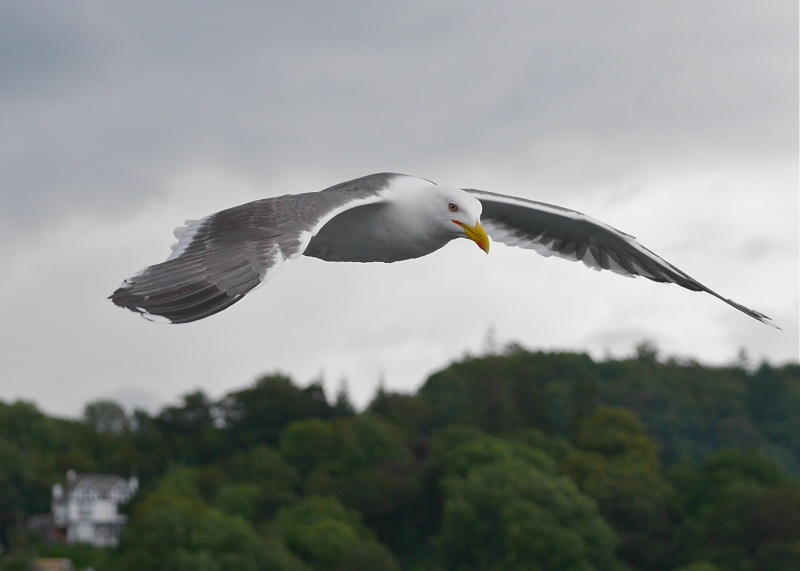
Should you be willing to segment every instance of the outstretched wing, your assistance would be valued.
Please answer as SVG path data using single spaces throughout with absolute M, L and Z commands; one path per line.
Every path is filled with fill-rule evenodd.
M 637 242 L 634 237 L 579 212 L 544 203 L 473 189 L 464 189 L 481 201 L 483 208 L 481 222 L 492 239 L 505 244 L 534 250 L 545 256 L 555 256 L 574 261 L 582 261 L 586 266 L 598 270 L 609 270 L 627 276 L 642 276 L 654 281 L 674 283 L 690 290 L 707 292 L 748 315 L 762 322 L 775 327 L 770 318 L 759 312 L 743 306 L 714 292 Z
M 187 221 L 186 226 L 177 229 L 174 234 L 178 240 L 166 261 L 146 268 L 128 279 L 109 297 L 117 305 L 131 310 L 152 321 L 179 323 L 195 321 L 219 312 L 240 300 L 247 293 L 268 280 L 278 271 L 285 260 L 295 258 L 302 254 L 312 237 L 333 217 L 349 209 L 382 201 L 380 192 L 396 174 L 375 174 L 338 185 L 320 192 L 263 199 L 218 212 L 196 221 Z

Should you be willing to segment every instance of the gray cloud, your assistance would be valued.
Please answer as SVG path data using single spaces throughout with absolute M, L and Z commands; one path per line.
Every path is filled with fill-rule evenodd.
M 721 12 L 716 3 L 649 6 L 634 2 L 562 8 L 540 3 L 505 3 L 488 10 L 476 5 L 443 3 L 384 6 L 358 2 L 348 9 L 311 3 L 246 3 L 231 7 L 178 2 L 163 6 L 136 3 L 9 5 L 3 15 L 4 90 L 3 213 L 15 220 L 56 213 L 78 199 L 98 208 L 118 208 L 160 190 L 159 183 L 176 166 L 209 161 L 249 173 L 256 181 L 296 169 L 337 170 L 336 165 L 351 164 L 353 174 L 405 164 L 432 170 L 437 165 L 473 160 L 514 168 L 574 162 L 590 174 L 666 156 L 721 155 L 718 160 L 797 150 L 796 137 L 785 121 L 796 121 L 797 54 L 793 43 L 796 25 L 792 3 L 763 4 L 731 3 Z
M 684 292 L 663 294 L 680 308 L 686 302 L 715 324 L 709 344 L 672 328 L 669 312 L 646 317 L 630 297 L 648 288 L 561 269 L 560 263 L 494 254 L 488 262 L 452 254 L 433 265 L 352 271 L 329 291 L 320 291 L 319 266 L 288 267 L 240 312 L 202 329 L 210 338 L 195 341 L 212 354 L 212 338 L 222 353 L 238 351 L 211 333 L 228 326 L 260 340 L 270 336 L 257 311 L 277 312 L 285 323 L 293 315 L 269 304 L 285 287 L 314 297 L 317 308 L 338 299 L 369 309 L 334 314 L 348 327 L 340 345 L 326 341 L 331 329 L 318 323 L 300 348 L 279 342 L 267 360 L 254 345 L 229 374 L 240 384 L 272 363 L 306 377 L 329 365 L 332 380 L 354 371 L 373 382 L 379 371 L 410 385 L 429 369 L 479 345 L 490 322 L 503 338 L 537 346 L 586 348 L 601 356 L 642 334 L 675 350 L 721 360 L 745 344 L 755 356 L 797 359 L 798 7 L 794 2 L 671 2 L 552 3 L 511 1 L 494 2 L 316 3 L 243 2 L 234 4 L 5 2 L 0 10 L 0 252 L 10 276 L 3 286 L 6 343 L 15 354 L 2 374 L 40 388 L 47 385 L 48 367 L 24 365 L 38 349 L 32 312 L 46 325 L 53 359 L 82 379 L 91 353 L 74 345 L 76 327 L 96 345 L 94 376 L 116 375 L 120 387 L 146 382 L 142 363 L 119 373 L 126 356 L 109 339 L 120 335 L 129 345 L 153 350 L 151 369 L 163 372 L 161 400 L 188 386 L 172 359 L 198 353 L 182 334 L 131 326 L 103 298 L 125 275 L 166 255 L 171 228 L 190 217 L 258 196 L 313 190 L 370 172 L 390 169 L 461 185 L 528 196 L 584 210 L 641 237 L 667 259 L 702 270 L 697 277 L 731 285 L 729 295 L 778 316 L 788 335 L 776 339 L 724 315 L 724 309 Z M 471 296 L 458 288 L 467 266 L 484 281 L 484 302 L 456 333 L 441 327 L 443 299 L 466 303 Z M 444 294 L 425 301 L 422 288 L 388 305 L 377 290 L 439 269 L 455 276 Z M 581 314 L 588 306 L 549 303 L 563 295 L 616 301 L 593 308 L 609 322 Z M 519 309 L 510 302 L 528 293 L 535 327 L 518 320 Z M 404 301 L 425 309 L 413 329 L 396 325 L 410 314 Z M 199 363 L 197 384 L 210 387 L 211 365 Z M 42 395 L 48 392 L 15 386 L 0 393 Z M 361 278 L 377 285 L 358 296 L 350 295 Z M 367 327 L 361 321 L 380 308 L 386 317 Z M 100 381 L 86 380 L 97 394 L 114 394 Z M 165 335 L 172 352 L 149 344 Z M 56 268 L 64 286 L 52 288 Z M 351 382 L 355 394 L 372 390 Z

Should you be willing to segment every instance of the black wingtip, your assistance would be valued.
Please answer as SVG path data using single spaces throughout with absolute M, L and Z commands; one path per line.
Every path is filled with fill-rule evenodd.
M 717 296 L 726 303 L 751 317 L 767 325 L 779 330 L 783 329 L 773 323 L 771 318 L 762 313 L 744 306 L 730 299 L 724 298 L 720 296 Z
M 136 283 L 127 281 L 108 297 L 115 305 L 139 314 L 145 319 L 152 322 L 161 323 L 177 324 L 188 323 L 199 320 L 217 313 L 239 301 L 245 295 L 241 294 L 231 296 L 214 285 L 209 283 L 195 284 L 191 287 L 187 287 L 145 295 L 136 291 Z
M 130 284 L 126 281 L 107 298 L 120 308 L 126 309 L 138 314 L 146 320 L 157 323 L 174 323 L 168 317 L 150 312 L 142 305 L 147 305 L 146 298 L 137 295 L 130 290 Z

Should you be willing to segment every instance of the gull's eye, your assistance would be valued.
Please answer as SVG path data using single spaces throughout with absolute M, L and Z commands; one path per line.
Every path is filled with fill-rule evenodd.
M 459 209 L 457 203 L 451 201 L 450 203 L 449 201 L 448 207 L 451 212 L 457 212 Z

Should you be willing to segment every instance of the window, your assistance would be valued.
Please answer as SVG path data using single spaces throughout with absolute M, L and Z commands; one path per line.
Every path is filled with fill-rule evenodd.
M 93 503 L 91 499 L 86 497 L 80 497 L 78 501 L 78 507 L 80 516 L 86 516 L 91 515 Z

